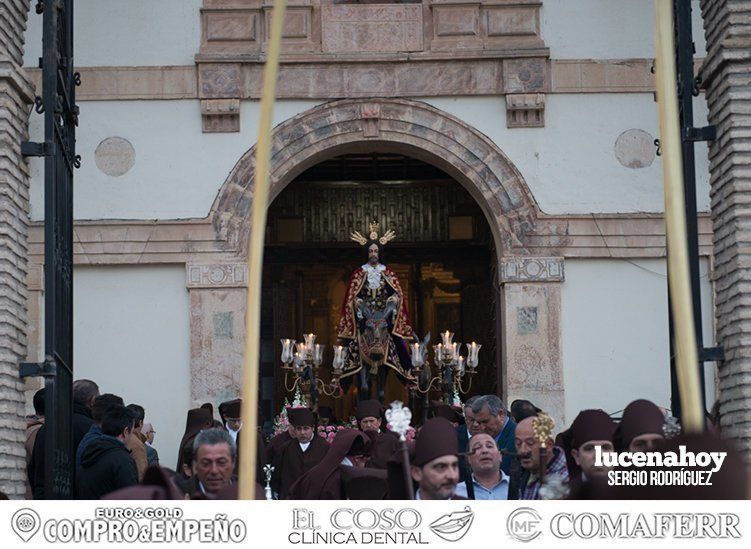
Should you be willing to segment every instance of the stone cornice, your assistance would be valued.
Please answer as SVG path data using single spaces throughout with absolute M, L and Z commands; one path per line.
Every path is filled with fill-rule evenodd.
M 77 101 L 118 100 L 154 100 L 199 99 L 198 81 L 199 71 L 197 66 L 155 66 L 151 67 L 82 67 L 77 69 L 82 75 L 82 85 L 77 90 Z M 462 89 L 460 95 L 504 95 L 501 64 L 487 59 L 465 59 L 449 61 L 384 61 L 376 65 L 383 74 L 396 74 L 397 68 L 405 74 L 413 73 L 417 69 L 429 75 L 434 74 L 433 78 L 425 77 L 423 86 L 411 82 L 409 87 L 392 89 L 391 97 L 418 97 L 456 95 L 458 89 Z M 650 93 L 654 91 L 651 59 L 556 59 L 548 61 L 549 87 L 546 93 Z M 341 80 L 345 68 L 360 66 L 366 70 L 367 65 L 329 63 L 320 61 L 316 64 L 306 63 L 282 64 L 278 99 L 327 99 L 341 96 L 341 91 L 324 78 L 337 76 Z M 260 97 L 261 67 L 250 64 L 242 70 L 243 93 L 246 98 L 256 99 Z M 30 83 L 38 88 L 41 80 L 41 70 L 25 67 Z M 445 81 L 456 84 L 452 86 L 438 84 Z M 24 88 L 33 98 L 33 89 Z M 697 66 L 704 60 L 697 60 Z M 439 80 L 438 70 L 442 70 Z

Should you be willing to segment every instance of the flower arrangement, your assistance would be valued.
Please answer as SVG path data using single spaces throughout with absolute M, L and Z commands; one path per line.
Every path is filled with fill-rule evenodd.
M 274 418 L 273 425 L 273 436 L 275 436 L 286 431 L 289 426 L 288 410 L 292 408 L 308 407 L 307 401 L 303 395 L 302 396 L 298 388 L 295 393 L 292 404 L 285 398 L 284 404 L 280 413 Z
M 289 421 L 287 411 L 291 406 L 285 397 L 284 405 L 280 413 L 274 418 L 273 425 L 273 437 L 283 432 L 287 431 L 289 425 Z
M 335 436 L 338 431 L 345 427 L 338 425 L 328 425 L 324 426 L 322 425 L 317 427 L 317 434 L 330 444 L 333 442 Z
M 350 417 L 349 421 L 341 423 L 323 426 L 324 425 L 318 426 L 317 431 L 318 435 L 320 436 L 330 444 L 332 443 L 337 433 L 342 430 L 347 429 L 358 429 L 356 418 Z

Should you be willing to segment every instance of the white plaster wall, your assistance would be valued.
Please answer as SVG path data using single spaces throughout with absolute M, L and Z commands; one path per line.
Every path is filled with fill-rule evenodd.
M 124 66 L 191 65 L 200 45 L 200 8 L 203 0 L 77 0 L 75 7 L 75 54 L 77 66 Z M 544 0 L 542 14 L 542 33 L 553 58 L 648 58 L 654 56 L 654 13 L 653 0 Z M 26 66 L 35 66 L 41 53 L 42 18 L 31 10 L 27 39 Z M 693 27 L 698 56 L 704 56 L 704 39 L 698 0 L 693 0 Z
M 239 159 L 257 141 L 259 101 L 244 101 L 241 110 L 241 133 L 202 133 L 199 101 L 179 101 L 122 101 L 82 102 L 80 127 L 77 133 L 77 151 L 82 157 L 82 166 L 75 174 L 74 214 L 77 219 L 153 219 L 202 218 L 207 215 L 221 186 Z M 135 150 L 136 159 L 133 168 L 123 176 L 111 177 L 100 171 L 95 164 L 94 152 L 101 140 L 116 135 L 130 141 Z M 34 220 L 43 219 L 43 161 L 31 158 L 31 215 Z M 274 125 L 316 105 L 313 101 L 280 101 L 275 108 Z M 42 116 L 31 116 L 32 139 L 43 139 Z
M 566 259 L 562 297 L 562 349 L 564 370 L 565 410 L 567 421 L 571 422 L 581 409 L 601 408 L 610 413 L 619 411 L 636 398 L 647 398 L 664 407 L 670 407 L 669 340 L 668 330 L 666 265 L 663 259 L 633 261 Z M 702 261 L 701 275 L 705 345 L 710 347 L 712 327 L 711 289 L 708 281 L 706 261 Z M 705 367 L 706 404 L 709 409 L 715 400 L 714 365 Z
M 243 101 L 241 108 L 241 133 L 202 133 L 199 101 L 178 101 L 106 101 L 81 103 L 81 125 L 77 133 L 77 151 L 82 157 L 82 168 L 76 171 L 74 210 L 77 219 L 151 219 L 202 218 L 206 216 L 223 182 L 242 155 L 257 141 L 258 101 Z M 615 140 L 625 130 L 637 127 L 657 136 L 657 111 L 651 94 L 552 94 L 547 97 L 546 128 L 506 129 L 505 104 L 501 97 L 430 98 L 426 102 L 461 119 L 492 139 L 519 169 L 542 211 L 551 214 L 658 212 L 663 210 L 662 168 L 659 157 L 649 167 L 641 169 L 626 168 L 617 161 L 614 151 Z M 135 166 L 125 176 L 108 177 L 95 166 L 94 152 L 101 140 L 113 136 L 125 138 L 135 147 Z M 696 149 L 698 207 L 701 212 L 709 210 L 709 174 L 706 144 L 697 144 Z M 43 218 L 43 161 L 38 158 L 31 158 L 31 216 L 35 221 Z M 278 124 L 316 105 L 315 101 L 279 101 L 275 108 L 274 124 Z M 42 140 L 42 116 L 33 114 L 30 125 L 32 139 Z M 705 124 L 707 107 L 702 99 L 696 99 L 696 125 Z
M 146 421 L 151 422 L 157 432 L 154 445 L 164 465 L 173 469 L 177 461 L 177 450 L 184 430 L 186 413 L 189 407 L 190 385 L 189 297 L 185 285 L 185 271 L 183 266 L 168 266 L 140 267 L 76 267 L 74 279 L 74 343 L 75 379 L 88 378 L 97 381 L 101 391 L 121 395 L 126 404 L 139 403 L 146 409 Z
M 654 37 L 655 19 L 654 0 L 543 0 L 542 19 L 542 33 L 546 44 L 550 49 L 552 59 L 577 59 L 650 58 L 654 57 Z M 697 57 L 705 56 L 705 45 L 699 0 L 692 0 L 692 27 Z
M 74 11 L 74 57 L 76 67 L 97 66 L 138 66 L 193 65 L 200 46 L 200 14 L 201 0 L 76 0 Z M 42 16 L 35 14 L 33 2 L 26 34 L 26 47 L 24 62 L 26 66 L 36 67 L 42 51 Z
M 649 167 L 638 169 L 627 168 L 618 162 L 614 150 L 615 141 L 621 133 L 632 128 L 642 129 L 657 138 L 658 115 L 652 94 L 547 94 L 544 128 L 506 129 L 505 103 L 501 97 L 468 98 L 430 98 L 429 103 L 463 120 L 492 139 L 519 169 L 542 211 L 552 214 L 590 213 L 662 212 L 664 208 L 661 161 L 658 156 Z M 698 209 L 703 212 L 709 209 L 709 170 L 706 144 L 696 145 L 696 161 Z M 695 124 L 706 124 L 706 104 L 702 97 L 695 100 Z

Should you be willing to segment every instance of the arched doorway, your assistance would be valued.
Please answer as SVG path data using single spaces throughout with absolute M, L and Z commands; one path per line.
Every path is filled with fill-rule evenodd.
M 365 233 L 368 222 L 376 220 L 385 228 L 395 229 L 398 237 L 387 247 L 384 262 L 399 275 L 415 332 L 420 336 L 430 332 L 436 344 L 440 330 L 454 331 L 458 342 L 476 341 L 483 344 L 479 372 L 469 393 L 497 391 L 498 379 L 496 368 L 500 354 L 499 294 L 494 284 L 495 256 L 492 234 L 480 207 L 464 188 L 439 168 L 403 155 L 371 152 L 338 156 L 310 167 L 279 193 L 269 209 L 265 251 L 262 314 L 262 346 L 275 347 L 273 359 L 262 363 L 261 378 L 274 378 L 273 400 L 262 402 L 268 414 L 278 411 L 286 395 L 283 376 L 278 367 L 279 355 L 278 340 L 289 337 L 299 340 L 302 333 L 315 332 L 329 347 L 326 365 L 330 364 L 330 345 L 336 342 L 336 327 L 347 281 L 352 271 L 366 261 L 364 250 L 348 238 L 353 229 Z M 321 398 L 321 404 L 331 406 L 339 417 L 349 417 L 355 396 L 352 390 L 344 399 Z M 408 392 L 392 376 L 386 390 L 386 400 L 408 400 Z M 441 396 L 433 390 L 433 400 Z
M 466 191 L 483 214 L 492 237 L 493 263 L 498 275 L 493 274 L 492 283 L 500 285 L 500 315 L 504 319 L 502 356 L 495 361 L 499 393 L 508 399 L 524 397 L 539 403 L 557 419 L 562 421 L 564 397 L 561 366 L 560 327 L 561 283 L 563 279 L 563 258 L 536 256 L 536 229 L 540 213 L 521 174 L 495 143 L 461 120 L 424 103 L 399 99 L 340 100 L 320 105 L 282 123 L 273 130 L 270 173 L 271 203 L 306 170 L 339 156 L 355 154 L 399 155 L 437 168 Z M 189 266 L 189 279 L 201 280 L 202 273 L 217 273 L 219 282 L 209 281 L 213 288 L 220 285 L 238 288 L 224 297 L 218 289 L 196 290 L 194 298 L 195 334 L 192 341 L 196 349 L 191 362 L 194 382 L 191 389 L 194 402 L 238 393 L 239 375 L 229 366 L 242 360 L 242 340 L 233 333 L 226 347 L 207 347 L 201 342 L 216 339 L 209 326 L 202 325 L 201 316 L 213 308 L 229 309 L 238 316 L 244 313 L 240 292 L 250 230 L 250 215 L 255 164 L 255 147 L 242 156 L 221 188 L 209 216 L 216 237 L 211 246 L 224 263 L 208 266 Z M 273 377 L 261 378 L 262 400 L 273 400 Z M 278 343 L 261 350 L 271 363 Z M 205 372 L 228 381 L 206 382 Z M 272 335 L 263 336 L 271 343 Z

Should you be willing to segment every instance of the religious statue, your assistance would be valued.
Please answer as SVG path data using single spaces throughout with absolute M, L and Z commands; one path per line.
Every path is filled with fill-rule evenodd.
M 370 398 L 370 380 L 376 381 L 377 398 L 382 399 L 388 370 L 393 370 L 403 383 L 412 383 L 410 355 L 405 341 L 413 338 L 412 329 L 409 323 L 408 312 L 402 289 L 397 276 L 392 270 L 380 263 L 384 246 L 396 236 L 392 229 L 378 235 L 379 224 L 373 221 L 367 238 L 355 230 L 350 237 L 367 249 L 368 261 L 352 273 L 343 301 L 337 330 L 340 343 L 349 347 L 348 362 L 343 371 L 342 378 L 358 374 L 360 392 L 365 400 Z

